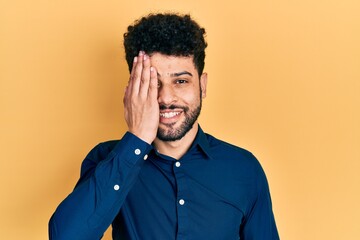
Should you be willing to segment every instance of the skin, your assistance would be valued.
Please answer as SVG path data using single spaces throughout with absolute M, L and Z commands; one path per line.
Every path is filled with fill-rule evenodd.
M 191 112 L 195 110 L 200 104 L 201 99 L 206 97 L 207 74 L 203 73 L 200 77 L 194 65 L 193 56 L 185 57 L 169 56 L 158 53 L 154 53 L 150 56 L 141 51 L 135 58 L 128 86 L 126 89 L 124 99 L 125 119 L 127 123 L 129 131 L 149 144 L 153 144 L 159 152 L 177 159 L 184 155 L 192 143 L 198 131 L 198 122 L 196 120 L 192 127 L 181 139 L 174 141 L 165 141 L 158 138 L 157 133 L 159 128 L 165 135 L 176 133 L 186 118 L 186 113 Z M 160 109 L 160 106 L 168 107 L 172 105 L 177 107 L 173 109 Z M 189 109 L 185 113 L 184 109 Z

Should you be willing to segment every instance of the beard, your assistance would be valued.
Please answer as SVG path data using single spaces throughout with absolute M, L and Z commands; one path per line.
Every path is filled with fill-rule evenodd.
M 200 114 L 202 105 L 202 100 L 200 96 L 200 101 L 199 105 L 192 110 L 191 110 L 187 107 L 172 105 L 170 106 L 160 105 L 160 110 L 171 109 L 182 109 L 185 116 L 185 119 L 177 129 L 173 126 L 177 123 L 166 124 L 167 129 L 161 129 L 159 126 L 157 134 L 157 138 L 163 141 L 176 141 L 182 139 L 192 128 L 194 124 L 197 120 Z

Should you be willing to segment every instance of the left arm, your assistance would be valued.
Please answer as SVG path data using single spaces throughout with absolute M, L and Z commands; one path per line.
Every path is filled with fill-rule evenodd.
M 252 204 L 247 212 L 245 219 L 242 224 L 240 228 L 240 239 L 249 240 L 279 240 L 279 237 L 272 209 L 272 205 L 270 193 L 268 184 L 265 173 L 259 163 L 255 171 L 256 183 L 256 193 Z

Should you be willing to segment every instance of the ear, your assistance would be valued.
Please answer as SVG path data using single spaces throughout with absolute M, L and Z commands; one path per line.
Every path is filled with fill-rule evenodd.
M 207 73 L 202 73 L 202 75 L 200 77 L 200 85 L 202 98 L 205 98 L 206 97 L 207 83 Z

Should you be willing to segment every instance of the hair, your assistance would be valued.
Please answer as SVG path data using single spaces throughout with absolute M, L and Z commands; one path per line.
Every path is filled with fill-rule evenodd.
M 200 27 L 189 15 L 184 15 L 169 13 L 162 14 L 151 14 L 135 21 L 133 25 L 128 26 L 127 31 L 124 35 L 124 45 L 129 71 L 131 71 L 134 57 L 138 55 L 139 51 L 144 51 L 150 55 L 153 53 L 159 53 L 170 56 L 174 56 L 193 57 L 194 65 L 198 72 L 199 76 L 202 74 L 204 68 L 205 52 L 205 48 L 208 47 L 204 37 L 205 35 L 205 29 Z

